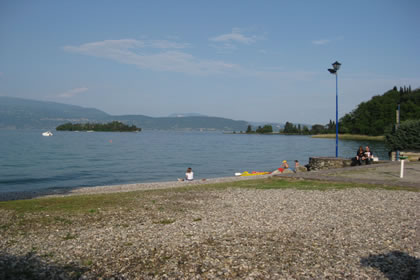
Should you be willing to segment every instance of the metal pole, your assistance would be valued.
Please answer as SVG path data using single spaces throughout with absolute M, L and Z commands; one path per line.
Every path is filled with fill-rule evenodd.
M 398 104 L 396 118 L 397 118 L 396 121 L 396 131 L 399 127 L 400 121 L 400 104 Z M 397 161 L 400 160 L 400 153 L 398 149 L 396 152 L 396 159 Z
M 338 158 L 338 124 L 339 126 L 338 121 L 338 74 L 336 71 L 336 158 Z

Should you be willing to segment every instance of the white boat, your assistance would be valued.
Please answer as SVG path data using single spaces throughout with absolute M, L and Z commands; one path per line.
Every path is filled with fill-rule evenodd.
M 53 136 L 52 132 L 50 131 L 45 131 L 47 132 L 43 132 L 42 135 L 43 136 Z

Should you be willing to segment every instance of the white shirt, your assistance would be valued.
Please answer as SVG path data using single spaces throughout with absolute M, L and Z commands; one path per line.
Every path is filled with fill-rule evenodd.
M 195 174 L 191 171 L 192 172 L 187 173 L 189 172 L 185 173 L 186 179 L 187 180 L 193 180 L 193 175 Z

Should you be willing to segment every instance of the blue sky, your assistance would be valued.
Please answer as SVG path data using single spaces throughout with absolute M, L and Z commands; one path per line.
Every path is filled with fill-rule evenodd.
M 152 116 L 166 116 L 171 114 L 192 112 L 249 121 L 323 123 L 335 118 L 335 77 L 326 71 L 336 59 L 343 64 L 339 72 L 339 116 L 349 112 L 358 104 L 395 86 L 420 87 L 420 1 L 216 1 L 22 1 L 2 0 L 0 6 L 0 95 L 57 102 L 97 108 L 111 114 L 140 114 Z

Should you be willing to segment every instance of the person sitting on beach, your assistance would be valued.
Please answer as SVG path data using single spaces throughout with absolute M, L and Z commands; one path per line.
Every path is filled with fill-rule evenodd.
M 192 170 L 192 168 L 188 168 L 185 174 L 185 180 L 188 181 L 193 181 L 194 174 Z
M 299 167 L 300 165 L 298 160 L 295 160 L 295 170 L 294 171 L 295 173 L 298 172 Z
M 371 164 L 373 160 L 373 154 L 369 147 L 370 146 L 366 146 L 362 159 L 367 164 Z
M 194 174 L 192 170 L 192 168 L 188 168 L 185 174 L 185 178 L 184 179 L 182 178 L 178 178 L 178 181 L 193 181 L 194 179 Z M 205 180 L 204 178 L 203 181 Z
M 286 160 L 284 160 L 279 168 L 271 172 L 270 174 L 273 175 L 281 173 L 284 173 L 286 170 L 286 173 L 290 173 L 288 172 L 292 170 L 289 169 L 289 166 Z
M 283 170 L 280 172 L 285 173 L 290 173 L 294 172 L 293 169 L 290 168 L 289 165 L 286 160 L 284 160 L 280 168 L 279 167 L 279 171 L 281 169 Z
M 355 163 L 359 165 L 361 165 L 364 157 L 364 153 L 365 153 L 362 146 L 361 145 L 357 151 L 356 156 L 354 159 L 355 159 Z

